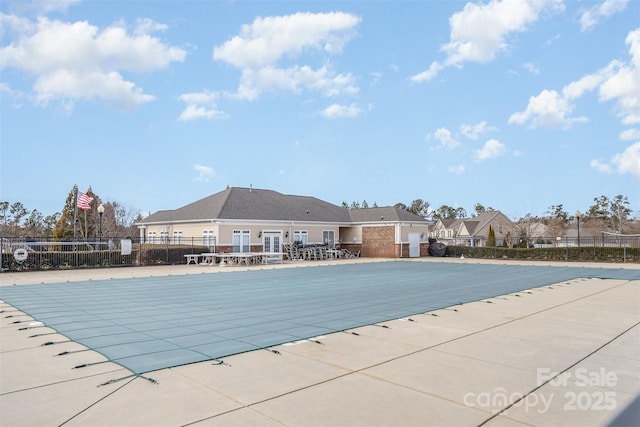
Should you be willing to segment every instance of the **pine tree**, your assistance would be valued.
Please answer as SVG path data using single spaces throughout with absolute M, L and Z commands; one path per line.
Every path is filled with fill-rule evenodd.
M 54 240 L 63 240 L 67 238 L 73 237 L 75 202 L 75 196 L 77 192 L 77 185 L 74 185 L 72 189 L 69 193 L 65 202 L 65 204 L 60 217 L 56 223 L 53 235 Z
M 495 247 L 496 243 L 495 234 L 495 232 L 491 225 L 489 228 L 489 230 L 487 243 L 487 247 Z

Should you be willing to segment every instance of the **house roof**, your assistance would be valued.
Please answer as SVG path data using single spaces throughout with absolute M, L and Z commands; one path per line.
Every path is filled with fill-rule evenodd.
M 470 235 L 474 235 L 476 229 L 480 223 L 479 221 L 475 220 L 464 220 L 462 221 L 462 225 L 467 231 L 469 236 Z
M 463 219 L 462 223 L 468 232 L 469 236 L 483 235 L 484 231 L 483 230 L 487 229 L 498 217 L 502 218 L 502 222 L 505 222 L 513 226 L 513 225 L 510 219 L 500 211 L 490 211 L 482 213 L 475 217 L 468 219 Z
M 361 208 L 362 209 L 349 209 L 349 214 L 352 222 L 365 222 L 388 221 L 400 221 L 413 222 L 418 221 L 423 222 L 427 220 L 415 214 L 404 209 L 398 208 L 394 206 L 389 206 L 387 207 Z
M 310 221 L 327 222 L 351 222 L 348 209 L 334 205 L 316 198 L 307 196 L 287 195 L 271 190 L 236 187 L 230 187 L 224 190 L 174 210 L 165 210 L 159 211 L 142 220 L 139 224 L 173 221 L 187 221 L 220 219 L 253 220 Z
M 441 219 L 439 220 L 445 228 L 453 228 L 452 226 L 459 220 L 455 219 L 444 218 L 446 219 Z
M 413 222 L 426 220 L 421 217 L 403 209 L 391 206 L 387 207 L 352 209 L 337 206 L 314 197 L 293 195 L 287 195 L 271 190 L 235 187 L 230 187 L 224 190 L 174 210 L 166 210 L 158 211 L 138 223 L 142 225 L 162 222 L 210 220 L 217 219 L 244 220 L 290 221 L 302 221 L 340 223 L 387 221 L 402 221 Z

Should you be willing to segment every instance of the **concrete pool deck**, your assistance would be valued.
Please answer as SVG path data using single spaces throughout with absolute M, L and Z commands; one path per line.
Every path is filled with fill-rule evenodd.
M 606 425 L 640 393 L 640 280 L 607 280 L 582 278 L 512 294 L 465 304 L 307 340 L 208 361 L 151 372 L 141 377 L 128 377 L 130 372 L 58 334 L 29 338 L 35 331 L 21 330 L 15 319 L 29 320 L 6 304 L 0 304 L 0 414 L 0 426 L 100 425 L 165 426 L 261 425 L 272 426 L 360 425 Z M 243 271 L 238 267 L 179 266 L 165 266 L 0 274 L 1 286 L 74 281 Z M 640 269 L 639 264 L 570 264 L 566 266 L 589 266 Z M 474 263 L 490 261 L 425 258 L 414 262 Z M 275 264 L 265 268 L 307 267 L 314 262 Z M 349 262 L 370 262 L 376 260 L 362 259 Z M 89 360 L 89 366 L 75 368 Z

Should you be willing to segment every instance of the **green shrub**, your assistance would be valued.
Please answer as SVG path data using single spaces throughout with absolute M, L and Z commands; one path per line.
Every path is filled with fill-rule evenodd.
M 467 258 L 494 259 L 515 259 L 530 260 L 553 261 L 591 261 L 614 262 L 640 262 L 640 248 L 605 247 L 593 246 L 569 247 L 534 248 L 519 248 L 489 247 L 449 246 L 447 249 L 447 256 L 458 257 L 462 255 Z

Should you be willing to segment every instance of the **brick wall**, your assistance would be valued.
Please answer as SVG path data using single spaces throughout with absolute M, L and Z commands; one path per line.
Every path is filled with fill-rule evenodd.
M 395 234 L 393 226 L 382 226 L 378 227 L 363 227 L 362 232 L 362 247 L 361 256 L 368 257 L 395 258 L 396 256 Z
M 395 245 L 395 256 L 398 258 L 409 258 L 409 243 L 405 243 L 401 245 Z M 424 257 L 429 256 L 428 247 L 429 249 L 429 244 L 426 242 L 422 242 L 418 245 L 420 246 L 419 254 L 420 257 Z

